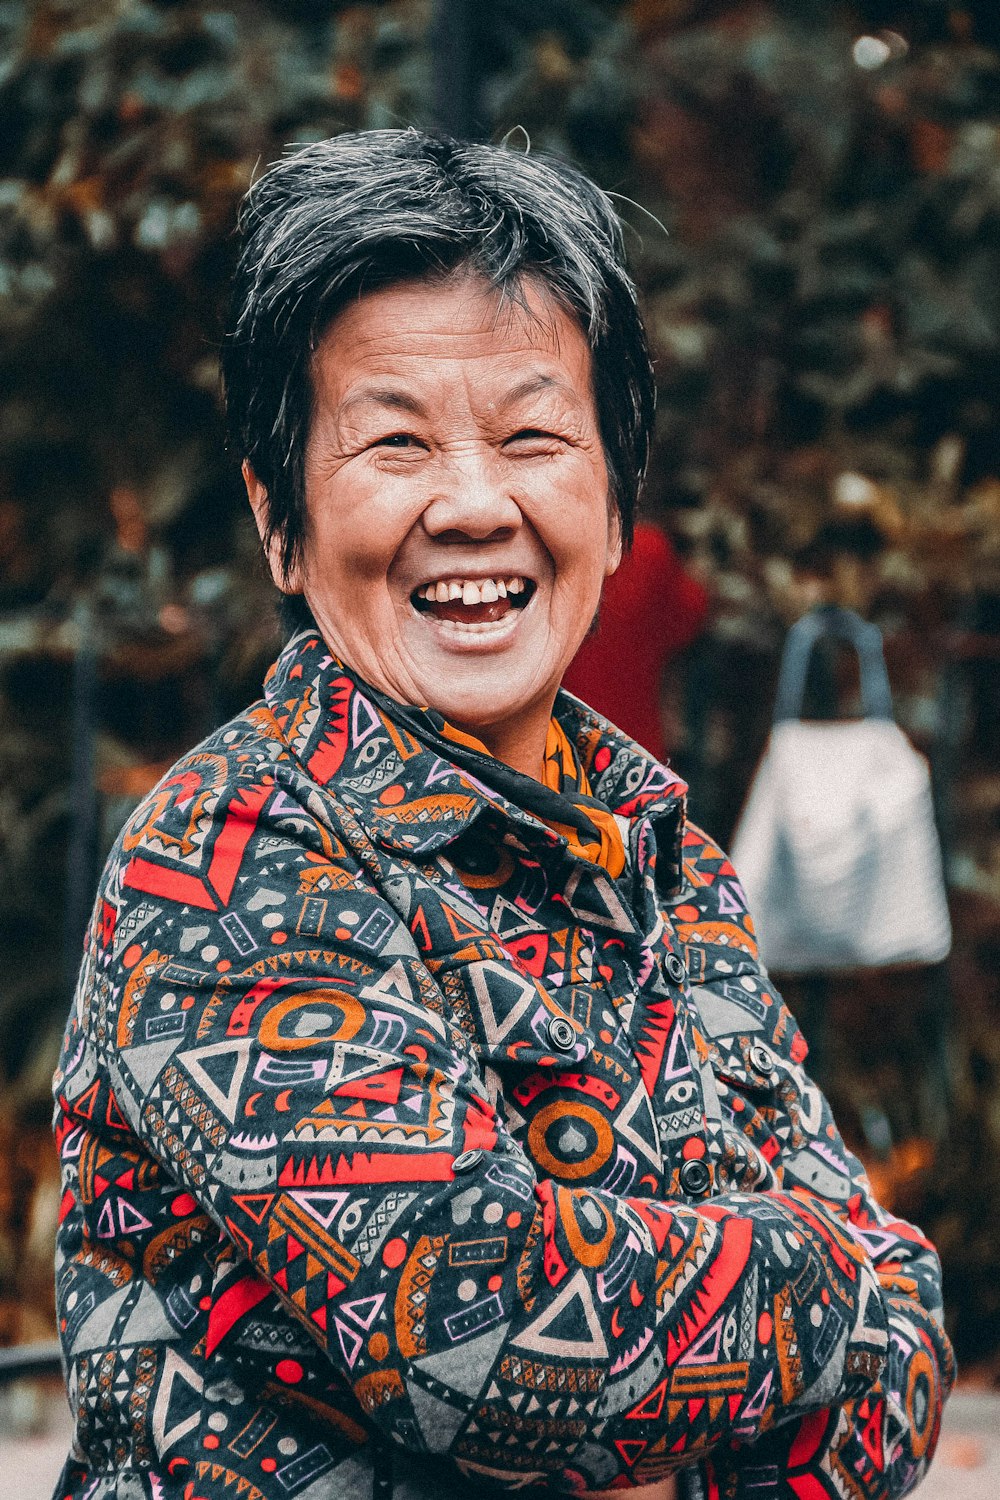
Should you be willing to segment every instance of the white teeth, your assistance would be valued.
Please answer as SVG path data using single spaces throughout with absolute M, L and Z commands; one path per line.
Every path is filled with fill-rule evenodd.
M 416 595 L 430 603 L 442 603 L 460 600 L 467 606 L 494 602 L 512 595 L 516 596 L 524 592 L 526 585 L 523 577 L 513 576 L 505 579 L 500 577 L 477 580 L 440 580 L 421 586 Z

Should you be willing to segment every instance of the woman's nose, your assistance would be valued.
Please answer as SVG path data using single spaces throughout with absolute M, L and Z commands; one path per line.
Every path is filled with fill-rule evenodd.
M 435 476 L 432 496 L 423 514 L 423 524 L 428 534 L 438 538 L 451 531 L 480 541 L 517 531 L 522 522 L 522 513 L 504 466 L 492 452 L 470 452 L 449 456 Z

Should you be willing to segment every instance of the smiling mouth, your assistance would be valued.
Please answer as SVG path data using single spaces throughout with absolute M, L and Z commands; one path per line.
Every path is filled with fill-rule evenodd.
M 524 609 L 535 592 L 535 582 L 519 575 L 472 579 L 444 577 L 421 586 L 412 592 L 411 602 L 417 611 L 443 621 L 468 625 L 495 624 L 505 619 L 511 612 Z

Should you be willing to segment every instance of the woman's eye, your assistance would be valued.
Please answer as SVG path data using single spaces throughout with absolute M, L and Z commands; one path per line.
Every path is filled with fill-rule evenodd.
M 562 441 L 556 433 L 542 429 L 526 428 L 520 430 L 507 439 L 506 446 L 514 445 L 521 449 L 544 449 L 549 451 Z
M 417 439 L 410 433 L 395 433 L 382 437 L 372 446 L 399 449 L 417 444 Z

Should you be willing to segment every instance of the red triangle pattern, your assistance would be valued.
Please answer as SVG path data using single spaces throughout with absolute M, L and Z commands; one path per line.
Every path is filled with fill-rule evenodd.
M 348 1097 L 360 1100 L 369 1100 L 391 1104 L 396 1104 L 399 1098 L 403 1069 L 398 1068 L 346 1081 L 333 1090 L 338 1097 Z
M 641 1439 L 615 1439 L 615 1446 L 625 1463 L 631 1468 L 648 1445 L 648 1441 Z

